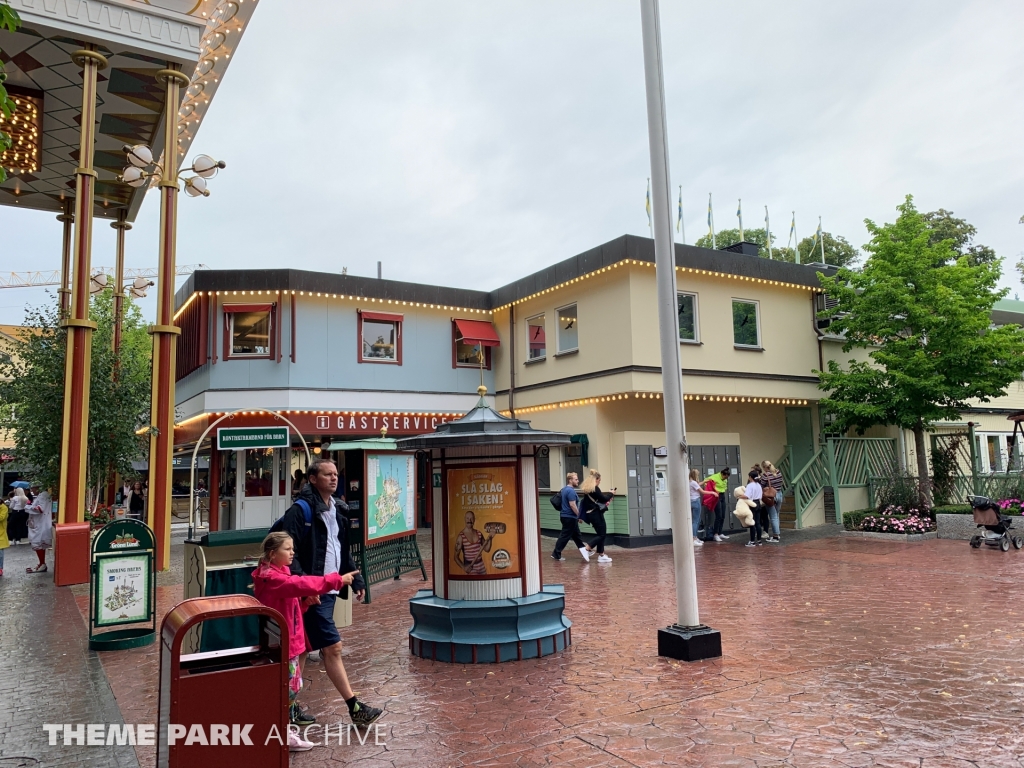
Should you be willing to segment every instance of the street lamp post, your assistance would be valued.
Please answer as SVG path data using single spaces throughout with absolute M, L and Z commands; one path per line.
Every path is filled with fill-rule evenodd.
M 690 661 L 722 656 L 720 632 L 701 624 L 699 620 L 688 483 L 688 464 L 679 344 L 677 293 L 674 246 L 671 228 L 671 200 L 659 9 L 658 0 L 641 0 L 641 9 L 652 184 L 652 220 L 654 233 L 666 442 L 668 449 L 668 483 L 671 511 L 678 618 L 676 624 L 658 631 L 658 655 Z
M 157 77 L 165 86 L 165 118 L 162 163 L 155 162 L 152 150 L 145 145 L 125 146 L 129 162 L 119 180 L 137 188 L 157 179 L 160 190 L 160 234 L 156 322 L 148 329 L 153 338 L 149 468 L 149 525 L 153 529 L 158 543 L 156 557 L 158 571 L 169 568 L 176 342 L 180 329 L 173 324 L 173 305 L 175 274 L 177 207 L 179 189 L 177 135 L 178 104 L 181 86 L 189 83 L 189 78 L 175 68 L 159 70 Z M 183 179 L 185 191 L 191 196 L 209 196 L 205 181 L 226 165 L 204 155 L 196 157 L 190 170 L 198 175 Z

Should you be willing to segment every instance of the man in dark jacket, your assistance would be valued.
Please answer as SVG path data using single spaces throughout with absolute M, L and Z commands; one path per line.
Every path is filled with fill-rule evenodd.
M 348 506 L 333 497 L 338 483 L 338 473 L 335 464 L 328 460 L 316 460 L 307 469 L 308 484 L 297 497 L 309 505 L 312 514 L 308 524 L 305 510 L 297 503 L 293 504 L 282 517 L 281 528 L 293 538 L 296 555 L 290 568 L 295 575 L 325 575 L 331 573 L 351 574 L 355 600 L 361 601 L 365 593 L 365 583 L 352 558 L 348 542 L 349 521 L 342 513 Z M 353 723 L 364 726 L 371 724 L 381 716 L 382 710 L 358 701 L 351 687 L 342 660 L 342 644 L 333 616 L 337 592 L 307 599 L 310 604 L 303 617 L 310 648 L 321 651 L 328 676 L 347 703 Z M 294 705 L 290 714 L 292 723 L 302 726 L 312 724 L 316 720 Z M 304 666 L 306 657 L 304 652 L 300 658 L 300 667 Z

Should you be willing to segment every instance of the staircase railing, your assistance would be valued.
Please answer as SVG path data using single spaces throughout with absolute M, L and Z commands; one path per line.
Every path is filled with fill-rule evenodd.
M 803 515 L 817 497 L 830 482 L 829 462 L 824 450 L 818 450 L 806 466 L 793 477 L 791 484 L 793 494 L 795 514 L 795 525 L 798 530 L 803 527 Z

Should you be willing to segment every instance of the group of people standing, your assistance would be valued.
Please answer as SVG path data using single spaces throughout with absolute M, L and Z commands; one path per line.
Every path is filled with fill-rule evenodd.
M 26 569 L 28 573 L 40 573 L 48 570 L 45 560 L 46 550 L 52 546 L 52 500 L 48 491 L 40 491 L 38 486 L 33 486 L 29 495 L 21 488 L 16 488 L 10 492 L 6 500 L 0 502 L 0 576 L 3 576 L 4 552 L 12 544 L 20 546 L 26 538 L 36 553 L 38 561 L 37 566 Z
M 753 524 L 750 528 L 750 546 L 757 546 L 763 539 L 773 543 L 780 543 L 779 513 L 783 503 L 785 482 L 782 473 L 770 461 L 766 460 L 749 470 L 745 488 L 736 488 L 736 496 L 750 501 L 753 513 Z M 689 482 L 692 522 L 693 546 L 702 546 L 705 541 L 724 542 L 727 537 L 722 533 L 725 519 L 729 479 L 733 472 L 727 467 L 701 480 L 697 470 L 691 470 Z M 699 535 L 703 529 L 704 537 Z

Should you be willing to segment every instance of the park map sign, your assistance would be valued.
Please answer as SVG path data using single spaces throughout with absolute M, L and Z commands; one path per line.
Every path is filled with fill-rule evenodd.
M 147 645 L 155 640 L 155 538 L 151 529 L 141 522 L 132 520 L 117 520 L 104 526 L 97 532 L 92 545 L 90 596 L 90 648 L 97 650 L 117 650 Z
M 366 507 L 366 543 L 370 544 L 416 533 L 415 497 L 415 457 L 409 454 L 371 453 L 366 455 L 365 475 Z

